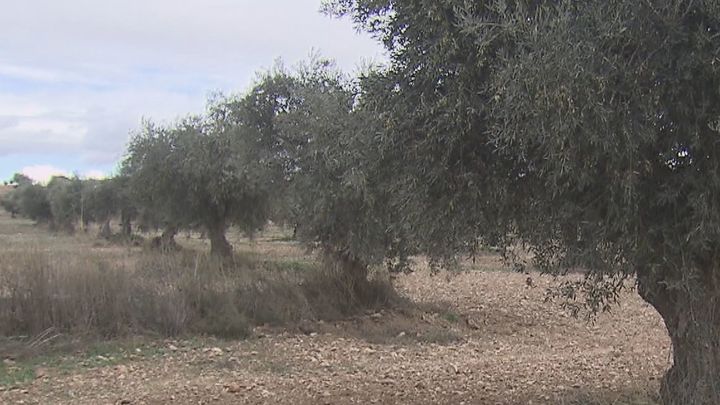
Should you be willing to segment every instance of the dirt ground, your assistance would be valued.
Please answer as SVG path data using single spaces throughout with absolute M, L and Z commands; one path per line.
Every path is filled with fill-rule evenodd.
M 459 274 L 431 276 L 426 271 L 398 277 L 397 288 L 425 309 L 412 312 L 376 312 L 333 324 L 313 324 L 292 332 L 258 327 L 254 337 L 243 341 L 194 340 L 190 341 L 161 341 L 133 349 L 119 362 L 92 361 L 70 369 L 41 368 L 33 381 L 2 389 L 0 403 L 55 404 L 363 404 L 652 404 L 662 375 L 669 364 L 669 342 L 659 316 L 630 290 L 623 298 L 621 306 L 590 323 L 567 316 L 556 303 L 545 303 L 544 293 L 552 278 L 533 275 L 535 287 L 527 287 L 525 275 L 504 271 L 471 271 Z

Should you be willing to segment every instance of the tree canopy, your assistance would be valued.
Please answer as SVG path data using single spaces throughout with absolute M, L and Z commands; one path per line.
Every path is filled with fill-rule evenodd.
M 63 176 L 55 176 L 49 180 L 47 187 L 47 197 L 49 202 L 52 220 L 51 225 L 54 229 L 69 232 L 74 232 L 75 228 L 75 223 L 82 217 L 83 211 L 83 202 L 82 193 L 83 181 L 76 176 L 70 178 Z
M 228 125 L 224 116 L 221 103 L 210 107 L 210 112 L 207 117 L 190 117 L 170 126 L 161 126 L 149 123 L 135 136 L 129 146 L 122 173 L 129 178 L 129 187 L 138 206 L 167 227 L 188 229 L 201 226 L 206 229 L 210 238 L 212 252 L 221 255 L 230 255 L 231 247 L 224 234 L 228 226 L 236 225 L 246 232 L 251 233 L 264 225 L 269 215 L 273 185 L 267 165 L 251 156 L 254 129 L 244 125 Z
M 388 181 L 392 178 L 392 166 L 398 162 L 389 156 L 380 156 L 379 142 L 382 136 L 375 106 L 368 97 L 374 72 L 370 71 L 359 81 L 353 81 L 337 70 L 331 62 L 316 56 L 291 71 L 280 66 L 266 74 L 246 96 L 250 110 L 256 112 L 257 122 L 267 139 L 263 144 L 264 156 L 275 161 L 283 170 L 282 220 L 295 225 L 297 238 L 311 247 L 320 248 L 332 266 L 338 266 L 344 276 L 349 276 L 359 294 L 367 277 L 368 267 L 388 260 L 393 268 L 404 268 L 406 256 L 396 248 L 405 241 L 401 236 L 399 223 L 394 220 L 386 202 L 391 191 Z
M 391 55 L 391 63 L 385 74 L 389 135 L 405 148 L 403 169 L 396 177 L 396 206 L 426 253 L 444 260 L 481 240 L 507 247 L 527 245 L 537 266 L 552 273 L 580 267 L 587 270 L 585 281 L 564 286 L 560 293 L 573 300 L 582 290 L 590 309 L 601 310 L 614 301 L 626 278 L 636 276 L 640 294 L 662 314 L 674 344 L 674 365 L 663 381 L 662 395 L 666 403 L 720 403 L 720 352 L 716 344 L 720 339 L 720 255 L 720 144 L 718 140 L 720 109 L 720 7 L 716 1 L 663 0 L 650 2 L 602 1 L 417 1 L 343 0 L 328 3 L 328 11 L 347 16 L 383 41 Z

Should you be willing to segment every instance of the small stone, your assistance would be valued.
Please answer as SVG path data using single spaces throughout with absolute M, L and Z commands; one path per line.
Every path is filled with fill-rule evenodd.
M 242 391 L 244 387 L 241 385 L 237 383 L 233 383 L 231 384 L 227 384 L 225 387 L 226 391 L 229 393 L 237 393 Z
M 39 367 L 37 368 L 36 368 L 34 372 L 35 376 L 36 379 L 40 379 L 47 376 L 48 372 L 47 368 Z

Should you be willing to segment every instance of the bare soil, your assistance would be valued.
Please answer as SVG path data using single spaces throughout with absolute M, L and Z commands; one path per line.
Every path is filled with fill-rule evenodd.
M 220 341 L 209 339 L 178 341 L 155 340 L 151 356 L 145 346 L 133 350 L 120 361 L 85 361 L 72 368 L 41 367 L 32 381 L 0 389 L 0 403 L 49 404 L 263 404 L 578 404 L 655 404 L 660 377 L 669 365 L 669 340 L 659 316 L 630 289 L 613 312 L 600 315 L 592 323 L 566 315 L 556 303 L 545 303 L 545 289 L 554 282 L 552 278 L 532 275 L 534 287 L 526 285 L 526 275 L 505 271 L 470 271 L 458 274 L 433 276 L 424 271 L 396 278 L 397 289 L 419 305 L 414 309 L 370 313 L 340 322 L 300 325 L 296 330 L 257 328 L 254 337 L 241 341 Z M 485 269 L 502 269 L 491 256 L 481 266 Z

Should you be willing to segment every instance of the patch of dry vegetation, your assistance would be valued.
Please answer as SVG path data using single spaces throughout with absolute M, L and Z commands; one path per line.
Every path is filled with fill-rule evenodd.
M 65 333 L 95 334 L 110 337 L 141 333 L 168 336 L 187 334 L 207 334 L 225 337 L 240 337 L 248 335 L 254 325 L 283 325 L 303 320 L 338 319 L 363 309 L 386 305 L 399 301 L 386 281 L 378 279 L 369 283 L 366 296 L 355 297 L 340 275 L 331 274 L 316 266 L 299 271 L 292 266 L 265 266 L 237 257 L 231 261 L 222 261 L 203 253 L 187 251 L 165 254 L 149 252 L 140 253 L 131 261 L 110 260 L 97 253 L 75 254 L 31 250 L 0 252 L 0 336 L 37 335 L 50 328 Z

